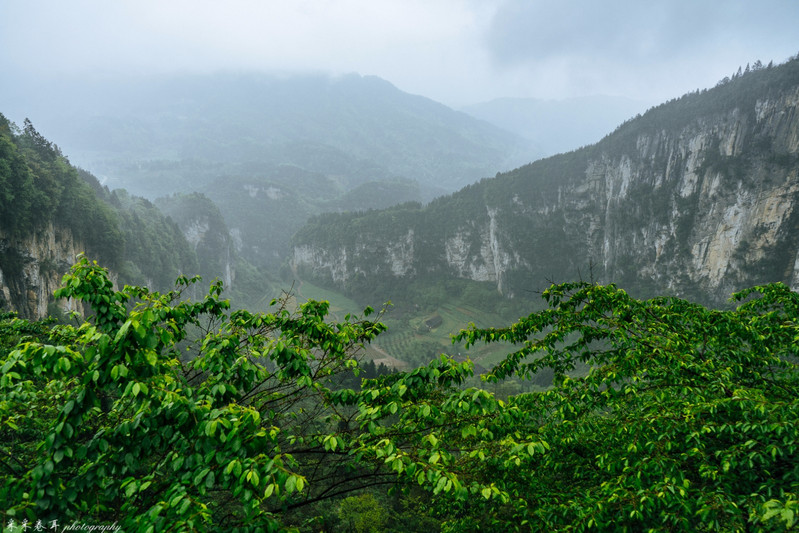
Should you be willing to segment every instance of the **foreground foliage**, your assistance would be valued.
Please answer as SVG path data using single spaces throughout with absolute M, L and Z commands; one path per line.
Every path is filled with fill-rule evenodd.
M 116 293 L 105 271 L 84 259 L 75 266 L 56 296 L 81 299 L 92 307 L 94 318 L 77 328 L 63 326 L 52 329 L 58 344 L 26 343 L 6 357 L 1 368 L 4 482 L 0 486 L 0 501 L 13 503 L 8 515 L 22 520 L 79 518 L 111 523 L 117 521 L 129 531 L 204 529 L 220 525 L 255 531 L 277 526 L 270 511 L 292 501 L 293 494 L 306 494 L 307 480 L 315 480 L 314 474 L 302 475 L 327 434 L 336 415 L 325 400 L 332 377 L 344 369 L 358 366 L 353 358 L 355 345 L 372 338 L 383 326 L 367 321 L 325 324 L 326 304 L 309 301 L 295 315 L 282 308 L 275 314 L 253 314 L 242 310 L 227 314 L 228 303 L 218 298 L 222 287 L 215 284 L 201 302 L 176 301 L 190 280 L 180 278 L 177 291 L 162 295 L 132 286 Z M 330 470 L 318 469 L 319 475 L 334 476 Z
M 794 527 L 799 506 L 797 331 L 799 295 L 776 283 L 735 294 L 737 309 L 717 312 L 676 298 L 634 299 L 616 287 L 581 283 L 556 285 L 543 294 L 549 307 L 504 329 L 464 329 L 456 341 L 510 343 L 511 354 L 482 379 L 492 383 L 516 375 L 526 379 L 547 368 L 556 374 L 555 386 L 544 392 L 517 394 L 502 402 L 485 389 L 467 387 L 473 364 L 442 356 L 424 367 L 358 382 L 358 347 L 385 329 L 379 322 L 347 317 L 342 323 L 328 323 L 326 303 L 309 301 L 293 313 L 279 306 L 274 313 L 230 312 L 217 284 L 201 302 L 180 300 L 191 281 L 181 277 L 176 290 L 163 295 L 132 286 L 116 292 L 103 269 L 83 258 L 65 278 L 57 296 L 78 299 L 90 306 L 94 316 L 77 327 L 37 325 L 6 316 L 0 324 L 5 350 L 0 354 L 0 495 L 2 520 L 117 523 L 127 531 L 261 531 L 293 526 L 317 530 L 334 519 L 342 528 L 361 531 L 377 523 L 397 532 L 403 527 L 374 505 L 381 487 L 412 493 L 429 518 L 417 522 L 451 531 L 718 530 L 783 530 Z M 339 502 L 317 518 L 323 502 Z
M 490 382 L 513 374 L 528 376 L 547 367 L 555 370 L 557 386 L 548 392 L 511 398 L 505 409 L 524 412 L 516 431 L 545 440 L 546 453 L 534 454 L 490 468 L 476 471 L 483 481 L 496 480 L 505 505 L 490 507 L 538 530 L 624 529 L 628 531 L 777 530 L 795 525 L 795 515 L 799 508 L 799 417 L 797 360 L 799 296 L 780 283 L 736 293 L 737 310 L 717 311 L 671 297 L 639 301 L 613 286 L 567 284 L 551 287 L 544 295 L 550 307 L 502 330 L 469 330 L 459 335 L 471 342 L 509 342 L 522 344 L 486 377 Z M 568 373 L 581 364 L 591 366 L 586 377 L 570 378 Z

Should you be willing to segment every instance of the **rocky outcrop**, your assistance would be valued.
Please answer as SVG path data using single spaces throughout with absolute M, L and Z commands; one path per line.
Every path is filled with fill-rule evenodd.
M 180 225 L 186 239 L 193 248 L 198 257 L 204 278 L 212 279 L 218 277 L 223 281 L 225 287 L 232 287 L 235 277 L 235 268 L 233 262 L 234 239 L 223 227 L 221 232 L 216 221 L 213 225 L 208 216 L 200 215 Z
M 52 305 L 56 305 L 64 312 L 75 310 L 76 303 L 69 300 L 54 302 L 53 293 L 60 286 L 62 278 L 76 260 L 76 256 L 85 250 L 83 243 L 76 241 L 70 230 L 50 224 L 44 228 L 24 238 L 17 238 L 0 232 L 0 298 L 2 306 L 16 311 L 22 317 L 32 319 L 44 318 L 53 311 Z
M 747 285 L 772 281 L 796 282 L 795 258 L 799 248 L 796 232 L 799 219 L 799 87 L 774 98 L 755 102 L 754 109 L 736 107 L 721 115 L 699 118 L 680 130 L 637 135 L 634 150 L 620 153 L 605 151 L 588 165 L 586 176 L 595 198 L 586 245 L 602 265 L 606 279 L 651 280 L 659 287 L 684 292 L 691 287 L 720 299 Z M 575 200 L 589 191 L 567 186 L 558 192 L 563 201 L 556 207 L 566 212 L 580 211 Z
M 229 230 L 217 206 L 203 194 L 193 193 L 182 195 L 175 195 L 158 199 L 156 204 L 161 212 L 169 216 L 177 225 L 196 256 L 199 266 L 199 274 L 208 282 L 217 278 L 221 279 L 226 288 L 231 288 L 235 282 L 236 242 L 241 241 L 240 232 L 238 239 Z
M 487 281 L 496 282 L 498 291 L 504 294 L 509 293 L 505 281 L 506 273 L 511 270 L 529 267 L 529 263 L 514 250 L 512 243 L 507 240 L 498 221 L 498 208 L 486 207 L 487 220 L 483 225 L 472 227 L 460 227 L 444 240 L 444 246 L 446 263 L 456 276 L 477 281 Z
M 688 295 L 720 303 L 733 291 L 764 282 L 785 281 L 799 290 L 799 69 L 794 61 L 791 82 L 774 87 L 755 79 L 736 93 L 732 84 L 661 106 L 625 124 L 596 145 L 537 162 L 466 189 L 425 209 L 404 229 L 381 234 L 366 216 L 357 225 L 359 232 L 347 247 L 338 242 L 314 240 L 308 230 L 295 242 L 294 267 L 340 285 L 357 270 L 368 277 L 400 272 L 405 276 L 430 272 L 495 283 L 499 292 L 511 296 L 523 289 L 539 288 L 548 281 L 572 279 L 592 271 L 593 278 L 644 290 Z M 393 235 L 404 234 L 401 247 L 414 255 L 404 257 L 404 268 L 387 270 L 370 264 L 359 252 L 359 243 L 371 242 L 370 257 L 388 257 L 400 243 Z M 728 98 L 729 105 L 719 105 L 720 98 Z

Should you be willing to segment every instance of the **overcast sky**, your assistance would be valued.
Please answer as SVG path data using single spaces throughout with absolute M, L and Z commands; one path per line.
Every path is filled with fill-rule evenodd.
M 308 71 L 378 75 L 403 90 L 455 106 L 509 96 L 555 99 L 598 94 L 624 96 L 654 104 L 699 88 L 710 87 L 742 65 L 756 60 L 782 62 L 799 52 L 799 0 L 260 0 L 0 0 L 0 70 L 3 84 L 14 82 L 6 76 L 181 72 L 205 72 L 223 70 Z

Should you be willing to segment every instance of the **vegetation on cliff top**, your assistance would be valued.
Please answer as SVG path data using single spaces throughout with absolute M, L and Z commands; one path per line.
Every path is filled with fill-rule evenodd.
M 124 243 L 119 226 L 119 221 L 113 209 L 99 199 L 83 174 L 69 164 L 56 145 L 45 139 L 28 120 L 21 131 L 0 113 L 0 196 L 0 225 L 4 231 L 13 236 L 23 237 L 46 227 L 47 223 L 53 223 L 70 229 L 75 237 L 83 242 L 108 265 L 116 266 L 122 258 Z
M 789 282 L 796 250 L 794 235 L 796 210 L 791 208 L 783 218 L 766 219 L 761 225 L 777 225 L 779 235 L 759 240 L 765 227 L 746 226 L 735 239 L 726 239 L 734 257 L 717 279 L 694 275 L 716 227 L 742 225 L 757 213 L 737 204 L 741 191 L 766 204 L 770 193 L 782 199 L 790 194 L 797 164 L 795 95 L 799 84 L 799 56 L 777 66 L 756 64 L 711 89 L 694 92 L 656 107 L 628 121 L 596 144 L 540 160 L 474 184 L 424 205 L 409 203 L 378 211 L 329 214 L 313 218 L 293 238 L 295 248 L 311 249 L 323 261 L 299 263 L 299 271 L 321 285 L 334 286 L 355 298 L 362 293 L 393 300 L 421 278 L 433 285 L 454 276 L 487 279 L 486 271 L 504 270 L 492 278 L 508 294 L 519 295 L 545 286 L 547 280 L 576 278 L 594 263 L 599 279 L 618 282 L 644 296 L 667 290 L 722 305 L 728 289 L 773 281 Z M 393 267 L 402 248 L 409 250 L 403 260 L 408 272 Z M 719 214 L 724 210 L 746 213 L 741 219 Z M 735 147 L 734 154 L 725 146 L 731 142 Z

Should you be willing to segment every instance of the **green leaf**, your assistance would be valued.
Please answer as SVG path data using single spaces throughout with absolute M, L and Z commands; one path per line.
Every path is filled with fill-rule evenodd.
M 251 483 L 253 487 L 257 488 L 260 482 L 260 478 L 258 472 L 255 470 L 250 470 L 247 475 L 246 479 Z
M 190 499 L 186 498 L 184 498 L 178 510 L 178 515 L 183 515 L 187 514 L 187 512 L 191 504 L 191 503 Z
M 132 477 L 130 481 L 125 487 L 125 494 L 127 498 L 131 498 L 133 494 L 137 492 L 138 484 Z
M 210 468 L 205 467 L 207 468 L 202 469 L 194 478 L 192 483 L 196 486 L 200 486 L 205 478 L 208 474 L 210 472 Z
M 785 528 L 791 528 L 795 521 L 795 514 L 793 510 L 789 508 L 785 508 L 780 512 L 780 517 L 785 524 Z
M 122 338 L 124 338 L 131 325 L 131 320 L 126 320 L 120 328 L 117 333 L 114 339 L 114 343 L 118 343 Z

